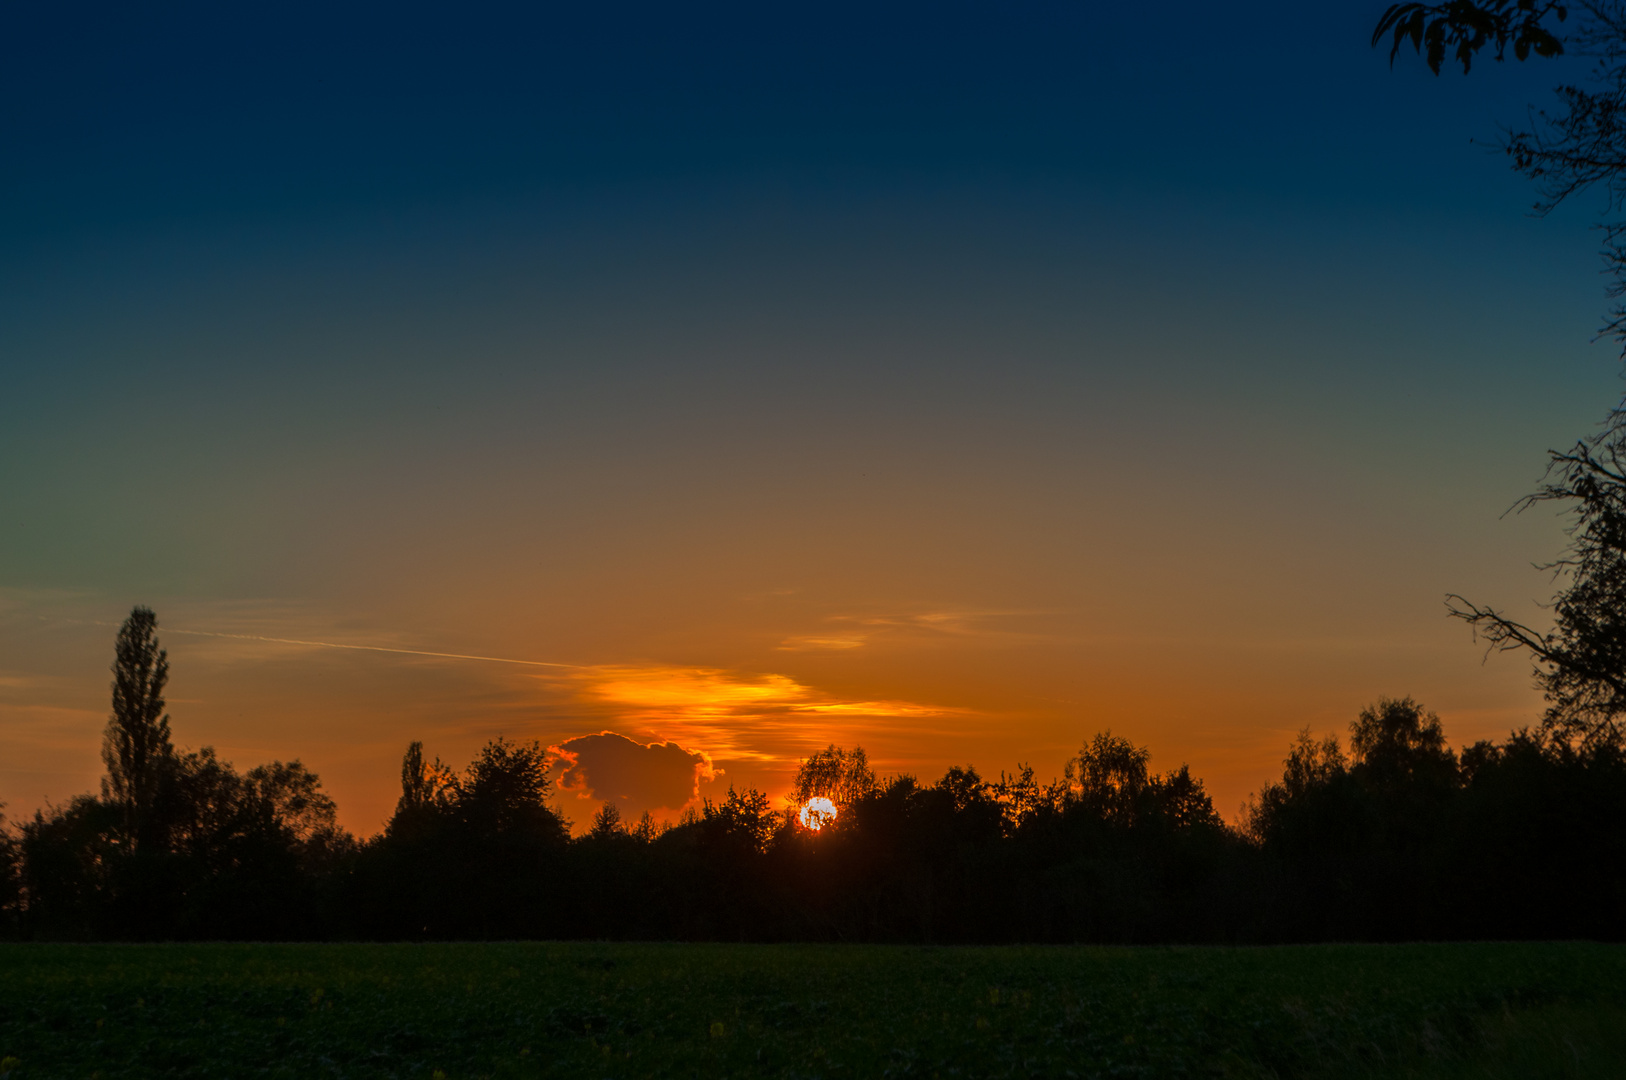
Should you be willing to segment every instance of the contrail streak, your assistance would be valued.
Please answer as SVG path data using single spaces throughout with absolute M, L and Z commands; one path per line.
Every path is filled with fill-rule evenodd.
M 171 627 L 161 629 L 161 633 L 278 643 L 315 647 L 365 651 L 523 665 L 580 670 L 585 669 L 587 665 L 580 665 L 463 654 L 352 644 L 333 643 L 298 639 L 287 639 L 257 635 L 238 634 L 179 629 Z M 114 626 L 119 624 L 90 620 L 95 625 Z

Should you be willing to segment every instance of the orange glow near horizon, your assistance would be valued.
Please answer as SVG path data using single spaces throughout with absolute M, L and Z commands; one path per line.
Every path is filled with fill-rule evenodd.
M 1250 792 L 1280 775 L 1282 757 L 1300 727 L 1343 735 L 1357 710 L 1380 694 L 1410 692 L 1443 715 L 1453 744 L 1504 734 L 1524 714 L 1516 695 L 1534 696 L 1516 664 L 1480 666 L 1478 653 L 1455 640 L 1330 637 L 1238 645 L 1151 635 L 1132 626 L 1111 637 L 1075 640 L 1040 615 L 962 614 L 950 621 L 924 605 L 919 616 L 801 616 L 789 601 L 769 613 L 737 612 L 756 644 L 741 645 L 725 627 L 685 648 L 720 657 L 718 663 L 593 662 L 595 656 L 660 655 L 658 644 L 626 646 L 613 634 L 551 637 L 501 625 L 459 635 L 369 628 L 309 606 L 160 600 L 159 637 L 172 658 L 169 707 L 176 744 L 185 750 L 210 745 L 239 768 L 296 757 L 319 774 L 348 828 L 365 837 L 383 828 L 397 800 L 400 757 L 409 741 L 422 740 L 428 753 L 459 769 L 498 735 L 561 749 L 556 804 L 578 831 L 607 800 L 633 820 L 643 811 L 672 822 L 704 800 L 752 787 L 779 801 L 790 791 L 798 762 L 827 745 L 863 749 L 880 777 L 908 774 L 931 784 L 951 765 L 974 765 L 986 778 L 1031 762 L 1041 778 L 1055 777 L 1088 736 L 1107 728 L 1149 748 L 1159 771 L 1189 764 L 1228 818 Z M 122 613 L 69 597 L 0 595 L 0 623 L 12 629 L 18 671 L 0 673 L 0 711 L 7 719 L 0 759 L 26 763 L 0 789 L 10 819 L 98 786 L 111 636 Z M 786 651 L 780 643 L 820 624 L 864 626 L 870 636 L 860 648 Z M 380 617 L 380 627 L 411 625 Z

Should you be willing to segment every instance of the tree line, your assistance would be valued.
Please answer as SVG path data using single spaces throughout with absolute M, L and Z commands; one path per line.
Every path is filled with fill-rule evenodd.
M 1626 895 L 1626 755 L 1617 734 L 1575 739 L 1558 723 L 1453 751 L 1437 717 L 1409 698 L 1381 700 L 1360 713 L 1344 739 L 1301 733 L 1278 779 L 1253 796 L 1237 823 L 1227 825 L 1187 766 L 1155 773 L 1148 751 L 1109 731 L 1088 738 L 1057 779 L 1041 784 L 1030 765 L 992 779 L 960 766 L 929 783 L 908 775 L 877 778 L 862 749 L 827 748 L 802 762 L 785 808 L 749 787 L 702 803 L 674 824 L 626 820 L 607 802 L 579 838 L 551 805 L 550 758 L 540 744 L 494 739 L 461 771 L 407 747 L 396 809 L 380 835 L 359 840 L 337 826 L 334 803 L 303 764 L 274 762 L 241 773 L 210 750 L 176 751 L 162 697 L 169 673 L 152 611 L 137 607 L 118 634 L 102 791 L 43 809 L 0 836 L 0 917 L 8 936 L 36 939 L 481 939 L 542 938 L 959 942 L 1248 942 L 1549 937 L 1619 938 Z M 810 829 L 795 811 L 812 798 L 828 799 L 837 812 Z

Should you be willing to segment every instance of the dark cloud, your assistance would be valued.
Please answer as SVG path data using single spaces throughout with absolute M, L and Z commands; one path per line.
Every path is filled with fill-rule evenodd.
M 697 796 L 700 782 L 713 778 L 716 772 L 708 755 L 670 742 L 643 744 L 610 731 L 573 738 L 550 749 L 557 755 L 558 785 L 561 795 L 594 802 L 613 801 L 625 815 L 635 817 L 646 811 L 677 811 Z

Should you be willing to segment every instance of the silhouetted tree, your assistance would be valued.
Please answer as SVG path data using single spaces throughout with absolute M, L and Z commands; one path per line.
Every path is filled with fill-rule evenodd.
M 1456 783 L 1457 758 L 1447 745 L 1439 717 L 1421 706 L 1410 697 L 1398 699 L 1382 698 L 1374 705 L 1363 709 L 1351 726 L 1351 747 L 1355 764 L 1367 770 L 1380 782 L 1418 781 L 1450 785 Z
M 1192 775 L 1188 765 L 1182 764 L 1178 769 L 1154 779 L 1153 789 L 1163 821 L 1178 829 L 1223 828 L 1223 820 L 1215 809 L 1201 779 Z
M 558 839 L 564 826 L 558 816 L 547 804 L 552 788 L 547 754 L 538 742 L 514 743 L 500 737 L 486 744 L 462 777 L 454 778 L 456 812 L 476 832 L 485 835 L 532 832 Z
M 260 823 L 264 829 L 277 835 L 297 854 L 314 857 L 346 844 L 347 838 L 337 824 L 337 805 L 322 789 L 318 776 L 296 759 L 286 763 L 277 761 L 253 767 L 245 776 L 243 802 L 252 819 Z
M 501 737 L 488 742 L 461 775 L 440 764 L 424 765 L 422 744 L 412 743 L 403 758 L 401 799 L 387 829 L 361 852 L 351 896 L 357 919 L 368 935 L 391 937 L 517 937 L 542 935 L 557 925 L 568 826 L 547 803 L 552 790 L 547 753 L 538 742 L 516 743 Z
M 662 833 L 662 827 L 656 823 L 649 812 L 645 810 L 639 820 L 629 831 L 629 835 L 646 844 L 654 841 Z
M 793 781 L 790 798 L 799 807 L 815 796 L 829 798 L 838 808 L 844 808 L 874 792 L 876 780 L 862 747 L 856 747 L 850 752 L 830 744 L 825 750 L 816 752 L 801 763 Z
M 321 788 L 319 778 L 298 761 L 268 763 L 242 773 L 218 758 L 211 746 L 179 757 L 176 773 L 170 873 L 175 882 L 174 911 L 164 923 L 154 912 L 143 915 L 151 932 L 183 937 L 320 937 L 321 905 L 354 846 L 354 840 L 337 825 L 335 802 Z
M 1204 826 L 1217 827 L 1222 823 L 1199 779 L 1192 777 L 1186 764 L 1164 777 L 1149 773 L 1150 751 L 1108 731 L 1096 734 L 1066 766 L 1062 789 L 1066 803 L 1118 828 L 1155 823 L 1181 828 Z
M 396 815 L 419 813 L 431 803 L 438 792 L 432 771 L 427 767 L 423 757 L 423 745 L 421 741 L 412 741 L 404 755 L 401 771 L 401 792 L 396 809 Z
M 1536 680 L 1550 704 L 1543 724 L 1548 732 L 1564 738 L 1614 743 L 1622 739 L 1621 718 L 1626 712 L 1626 411 L 1615 409 L 1603 431 L 1564 453 L 1552 452 L 1547 481 L 1517 506 L 1520 510 L 1546 501 L 1568 504 L 1570 544 L 1564 556 L 1551 567 L 1563 582 L 1554 605 L 1554 628 L 1543 634 L 1488 607 L 1479 606 L 1453 594 L 1448 600 L 1451 614 L 1468 622 L 1497 650 L 1527 650 L 1536 663 Z
M 595 814 L 590 827 L 590 835 L 601 839 L 626 835 L 620 811 L 613 803 L 606 801 Z
M 1619 940 L 1621 933 L 1620 915 L 1626 908 L 1626 834 L 1615 824 L 1626 817 L 1626 762 L 1619 747 L 1596 743 L 1580 746 L 1522 729 L 1501 743 L 1479 742 L 1462 753 L 1464 786 L 1456 801 L 1447 848 L 1439 858 L 1456 880 L 1448 901 L 1462 936 L 1484 938 L 1571 936 Z
M 1246 809 L 1242 828 L 1259 846 L 1274 874 L 1271 923 L 1284 938 L 1315 939 L 1335 935 L 1393 940 L 1451 933 L 1451 899 L 1457 874 L 1450 854 L 1460 843 L 1452 838 L 1462 782 L 1457 758 L 1446 743 L 1439 718 L 1409 698 L 1385 698 L 1362 710 L 1350 727 L 1352 757 L 1346 757 L 1334 736 L 1319 740 L 1302 731 L 1285 764 L 1282 779 L 1258 792 Z
M 137 606 L 123 624 L 116 639 L 111 716 L 104 735 L 102 754 L 107 771 L 103 795 L 119 808 L 133 850 L 163 847 L 166 842 L 163 804 L 176 762 L 163 695 L 168 676 L 167 652 L 160 648 L 156 635 L 157 619 L 151 608 Z
M 1317 741 L 1306 727 L 1299 734 L 1283 764 L 1283 774 L 1280 780 L 1267 785 L 1249 800 L 1245 807 L 1241 824 L 1246 834 L 1260 843 L 1293 843 L 1284 833 L 1298 823 L 1289 816 L 1307 802 L 1339 782 L 1348 774 L 1348 760 L 1334 734 Z
M 118 843 L 122 818 L 117 808 L 90 795 L 80 795 L 64 806 L 42 808 L 21 829 L 25 899 L 24 926 L 31 936 L 52 939 L 81 939 L 104 935 L 119 936 L 120 927 L 108 924 L 108 901 L 112 872 L 121 853 Z
M 1031 764 L 1019 763 L 1017 774 L 1006 774 L 1002 769 L 1000 780 L 990 785 L 990 792 L 1003 809 L 1007 834 L 1012 834 L 1025 827 L 1031 827 L 1041 816 L 1057 814 L 1065 802 L 1069 786 L 1065 780 L 1053 780 L 1049 785 L 1039 785 Z
M 760 854 L 766 850 L 780 822 L 765 794 L 753 788 L 740 791 L 731 786 L 724 800 L 720 804 L 704 799 L 699 825 L 706 842 L 715 848 L 741 855 Z
M 1082 748 L 1079 754 L 1067 763 L 1064 776 L 1069 785 L 1068 798 L 1104 820 L 1124 824 L 1133 822 L 1150 782 L 1148 771 L 1149 751 L 1107 731 L 1098 734 Z

